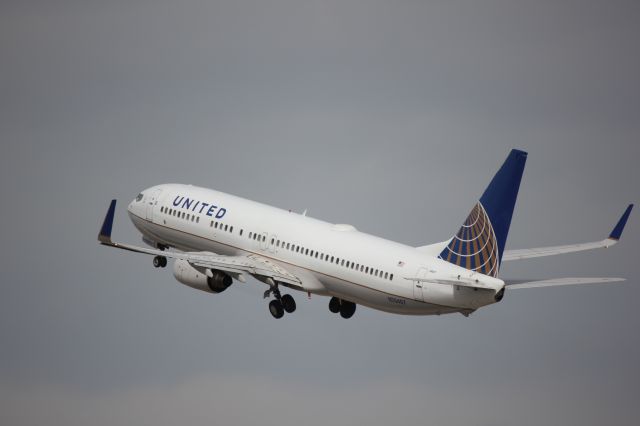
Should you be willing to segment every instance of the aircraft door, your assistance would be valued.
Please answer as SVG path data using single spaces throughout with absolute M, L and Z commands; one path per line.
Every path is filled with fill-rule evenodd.
M 154 210 L 157 204 L 161 190 L 162 189 L 153 189 L 146 198 L 146 204 L 147 202 L 146 211 L 146 220 L 153 221 Z
M 413 290 L 414 298 L 415 300 L 424 301 L 425 282 L 417 280 L 413 281 L 414 286 Z M 420 279 L 427 277 L 427 269 L 422 267 L 417 270 L 416 277 Z
M 269 246 L 269 242 L 268 235 L 265 231 L 261 234 L 260 241 L 260 249 L 264 251 L 268 250 Z

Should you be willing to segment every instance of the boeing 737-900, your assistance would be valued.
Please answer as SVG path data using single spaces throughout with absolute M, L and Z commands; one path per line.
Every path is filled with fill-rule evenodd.
M 498 277 L 502 262 L 608 247 L 618 242 L 633 205 L 629 205 L 608 237 L 598 242 L 519 250 L 506 250 L 505 246 L 527 156 L 527 152 L 512 150 L 460 228 L 449 240 L 421 247 L 414 247 L 360 232 L 350 225 L 329 223 L 309 217 L 213 190 L 183 184 L 164 184 L 145 189 L 127 206 L 129 217 L 150 248 L 112 242 L 111 236 L 117 200 L 112 200 L 98 237 L 101 244 L 153 256 L 153 266 L 166 267 L 168 258 L 174 259 L 173 274 L 178 281 L 196 289 L 211 293 L 222 293 L 235 281 L 245 283 L 247 275 L 267 285 L 264 297 L 270 298 L 269 311 L 275 319 L 296 311 L 296 302 L 290 294 L 281 294 L 283 288 L 330 297 L 329 310 L 346 318 L 352 317 L 358 305 L 396 314 L 417 315 L 433 315 L 460 313 L 467 316 L 479 308 L 501 301 L 506 290 L 523 288 L 623 281 L 619 278 L 569 278 L 534 281 L 504 281 Z

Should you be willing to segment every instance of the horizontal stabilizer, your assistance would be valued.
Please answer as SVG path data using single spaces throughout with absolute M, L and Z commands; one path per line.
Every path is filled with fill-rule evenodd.
M 553 279 L 534 281 L 512 280 L 506 282 L 506 288 L 511 289 L 516 289 L 559 286 L 587 284 L 610 283 L 625 281 L 625 278 L 560 278 L 558 279 Z

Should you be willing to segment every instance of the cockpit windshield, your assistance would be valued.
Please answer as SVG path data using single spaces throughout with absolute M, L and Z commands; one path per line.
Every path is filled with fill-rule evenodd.
M 144 194 L 143 193 L 139 193 L 136 198 L 136 200 L 135 198 L 136 202 L 138 202 L 142 200 L 144 196 Z

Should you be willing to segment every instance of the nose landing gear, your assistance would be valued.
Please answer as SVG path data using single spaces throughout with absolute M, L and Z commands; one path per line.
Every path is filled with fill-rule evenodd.
M 167 258 L 164 256 L 155 256 L 153 259 L 153 263 L 154 267 L 159 268 L 163 268 L 167 266 Z

